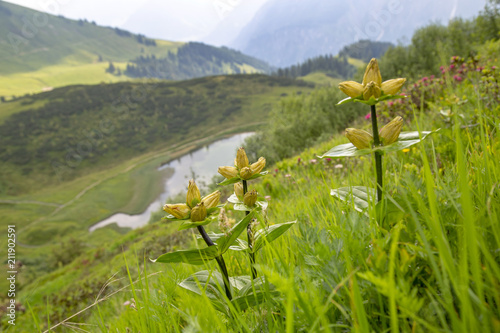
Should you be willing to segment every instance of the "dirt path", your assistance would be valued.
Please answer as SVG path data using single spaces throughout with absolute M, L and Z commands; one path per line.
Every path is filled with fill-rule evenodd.
M 61 206 L 60 204 L 37 201 L 21 200 L 0 200 L 0 204 L 28 204 L 41 205 L 50 206 L 59 207 Z
M 263 124 L 264 122 L 253 123 L 231 128 L 226 131 L 227 134 L 221 133 L 214 134 L 200 139 L 185 143 L 152 153 L 153 155 L 144 158 L 122 170 L 114 174 L 99 180 L 91 184 L 78 193 L 74 198 L 61 205 L 52 203 L 37 202 L 41 204 L 58 207 L 48 215 L 39 218 L 22 228 L 17 232 L 21 232 L 29 227 L 39 223 L 48 218 L 56 214 L 79 199 L 89 191 L 97 187 L 103 182 L 116 177 L 120 175 L 131 171 L 139 165 L 146 163 L 163 155 L 170 153 L 171 155 L 171 159 L 174 159 L 185 154 L 186 150 L 190 150 L 205 142 L 212 143 L 218 139 L 220 139 L 226 135 L 237 134 L 237 130 L 241 128 L 247 128 L 248 126 L 259 125 Z M 28 247 L 40 247 L 38 246 L 17 243 L 18 245 Z M 26 201 L 15 201 L 15 200 L 10 203 L 26 203 Z

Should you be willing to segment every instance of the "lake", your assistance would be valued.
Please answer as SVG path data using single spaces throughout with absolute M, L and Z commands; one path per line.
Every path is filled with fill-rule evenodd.
M 146 225 L 149 221 L 151 214 L 157 211 L 165 204 L 167 199 L 170 197 L 186 191 L 189 179 L 194 178 L 201 189 L 212 181 L 213 176 L 217 174 L 217 170 L 219 166 L 230 166 L 234 164 L 236 149 L 242 145 L 243 141 L 254 133 L 242 133 L 228 138 L 219 140 L 205 147 L 189 153 L 158 168 L 159 171 L 169 168 L 173 169 L 173 175 L 165 181 L 164 191 L 155 201 L 151 203 L 143 213 L 136 215 L 130 215 L 122 213 L 117 213 L 102 221 L 95 224 L 89 228 L 90 232 L 114 223 L 123 228 L 130 228 L 135 229 Z

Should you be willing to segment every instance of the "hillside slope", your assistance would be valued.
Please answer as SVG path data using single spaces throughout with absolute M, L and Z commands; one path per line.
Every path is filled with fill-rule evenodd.
M 211 57 L 199 57 L 200 46 L 182 43 L 151 39 L 116 28 L 102 27 L 83 20 L 76 21 L 36 11 L 1 1 L 0 2 L 0 96 L 8 97 L 28 93 L 34 93 L 70 84 L 96 84 L 102 82 L 115 82 L 133 79 L 125 74 L 127 64 L 141 57 L 154 57 L 158 59 L 173 59 L 173 68 L 161 69 L 175 71 L 180 61 L 184 64 L 182 76 L 157 75 L 153 72 L 146 75 L 132 75 L 177 79 L 185 79 L 203 76 L 221 74 L 266 72 L 270 69 L 266 63 L 226 48 L 221 49 L 202 44 L 204 53 Z M 182 59 L 177 59 L 178 49 L 182 49 Z M 110 66 L 112 62 L 115 71 L 106 71 Z
M 0 193 L 4 195 L 16 195 L 37 189 L 55 180 L 69 180 L 138 155 L 184 140 L 214 134 L 219 128 L 262 122 L 272 103 L 280 99 L 280 95 L 299 90 L 307 91 L 312 87 L 303 82 L 286 78 L 270 77 L 262 75 L 232 75 L 228 76 L 210 77 L 180 82 L 119 83 L 90 86 L 70 86 L 0 104 L 0 158 L 3 171 L 0 177 Z
M 403 131 L 442 129 L 427 140 L 402 151 L 384 154 L 385 170 L 384 196 L 389 198 L 386 209 L 369 196 L 366 200 L 367 209 L 360 213 L 352 205 L 331 196 L 330 189 L 346 186 L 375 186 L 373 164 L 370 156 L 320 160 L 316 157 L 334 146 L 349 142 L 341 133 L 336 133 L 326 142 L 314 146 L 266 168 L 272 172 L 259 182 L 250 185 L 270 201 L 266 222 L 272 224 L 296 220 L 296 224 L 278 240 L 262 248 L 257 257 L 258 273 L 267 280 L 265 295 L 244 311 L 234 310 L 231 316 L 224 316 L 209 287 L 200 295 L 177 285 L 194 272 L 204 269 L 218 270 L 213 261 L 197 267 L 179 263 L 164 264 L 147 261 L 163 253 L 191 248 L 195 241 L 190 231 L 176 231 L 181 222 L 158 222 L 104 244 L 75 248 L 67 241 L 62 247 L 77 258 L 72 263 L 25 287 L 20 298 L 23 304 L 29 303 L 35 315 L 25 313 L 22 318 L 32 318 L 43 329 L 47 328 L 47 316 L 52 325 L 83 309 L 96 299 L 103 299 L 101 304 L 84 312 L 73 321 L 94 325 L 96 332 L 119 331 L 178 332 L 182 330 L 205 331 L 214 327 L 221 332 L 248 332 L 259 331 L 288 332 L 298 330 L 319 331 L 338 327 L 348 331 L 364 325 L 366 331 L 426 332 L 430 330 L 452 332 L 473 331 L 480 326 L 484 332 L 497 332 L 499 319 L 498 287 L 499 279 L 499 231 L 500 198 L 496 192 L 500 175 L 497 163 L 500 141 L 496 134 L 499 114 L 498 85 L 493 91 L 488 81 L 498 81 L 498 72 L 490 70 L 499 60 L 479 64 L 486 69 L 478 74 L 473 64 L 458 59 L 467 66 L 464 81 L 425 78 L 411 83 L 406 90 L 409 98 L 378 104 L 381 124 L 397 114 L 405 118 Z M 283 121 L 284 128 L 292 120 L 299 123 L 318 111 L 315 103 L 305 104 L 292 97 L 286 105 L 274 112 L 273 121 Z M 244 251 L 231 251 L 224 255 L 232 276 L 249 274 L 250 267 Z M 354 126 L 370 130 L 370 121 L 361 117 Z M 239 219 L 245 213 L 228 210 L 230 216 Z M 460 110 L 460 114 L 442 113 L 445 108 Z M 219 232 L 217 223 L 211 223 L 206 229 Z M 233 192 L 233 187 L 222 188 L 225 197 Z M 36 324 L 27 319 L 23 327 L 31 328 Z M 336 97 L 329 91 L 323 90 L 322 96 Z M 293 127 L 287 134 L 293 138 L 296 131 Z M 458 297 L 447 295 L 444 291 L 453 291 Z M 262 141 L 275 140 L 275 137 L 264 137 Z M 476 108 L 483 103 L 491 108 Z M 47 310 L 48 296 L 52 306 Z M 81 240 L 90 243 L 90 236 Z

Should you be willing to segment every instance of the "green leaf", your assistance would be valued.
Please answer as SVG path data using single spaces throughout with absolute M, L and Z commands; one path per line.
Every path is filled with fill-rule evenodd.
M 210 224 L 215 219 L 211 218 L 208 218 L 203 221 L 195 222 L 193 222 L 190 220 L 184 222 L 179 226 L 178 230 L 185 230 L 190 228 L 194 228 L 196 227 Z
M 385 152 L 397 151 L 402 150 L 420 142 L 425 139 L 431 134 L 438 132 L 440 129 L 433 131 L 428 131 L 420 132 L 416 131 L 408 132 L 401 132 L 397 142 L 387 146 L 381 147 L 379 149 Z M 421 139 L 420 137 L 421 134 Z
M 235 204 L 235 203 L 239 203 L 241 202 L 239 198 L 234 193 L 226 200 L 229 202 Z
M 357 148 L 351 143 L 347 143 L 347 144 L 338 145 L 327 152 L 323 155 L 318 157 L 321 158 L 325 158 L 330 157 L 328 158 L 350 157 L 366 155 L 372 153 L 373 149 L 361 149 L 361 150 Z
M 224 180 L 223 182 L 219 183 L 217 184 L 221 186 L 230 185 L 236 183 L 242 180 L 240 177 L 235 177 L 233 178 Z M 268 171 L 264 171 L 256 174 L 249 178 L 248 180 L 251 180 L 262 177 L 268 174 L 269 173 Z
M 394 225 L 400 221 L 407 214 L 405 209 L 396 201 L 388 195 L 384 195 L 384 199 L 376 203 L 376 207 L 377 215 L 375 216 L 381 216 L 383 220 L 383 225 L 390 226 Z
M 231 250 L 238 251 L 248 251 L 249 249 L 247 241 L 237 238 L 235 243 L 238 243 L 238 245 L 232 245 L 228 248 Z
M 246 229 L 248 225 L 251 221 L 253 217 L 255 212 L 251 211 L 246 217 L 234 225 L 228 233 L 228 236 L 223 236 L 219 238 L 217 242 L 219 250 L 218 254 L 221 255 L 225 253 L 228 249 L 236 240 L 242 232 Z
M 243 311 L 250 307 L 263 303 L 267 295 L 272 296 L 272 295 L 262 291 L 260 291 L 250 295 L 240 296 L 239 296 L 232 299 L 231 302 L 235 307 L 241 311 Z
M 387 94 L 382 96 L 377 99 L 373 97 L 372 97 L 368 100 L 363 100 L 361 95 L 359 98 L 353 98 L 349 97 L 344 99 L 337 103 L 337 105 L 341 105 L 353 102 L 357 102 L 362 103 L 368 105 L 374 105 L 380 102 L 388 100 L 405 98 L 408 96 L 402 95 L 391 95 Z
M 223 300 L 224 288 L 224 284 L 222 276 L 219 272 L 215 271 L 212 272 L 207 270 L 203 270 L 205 271 L 200 271 L 193 274 L 178 284 L 180 286 L 197 294 L 202 295 L 205 293 L 209 298 Z M 202 289 L 199 289 L 201 285 Z
M 230 279 L 231 286 L 237 290 L 235 293 L 235 296 L 239 295 L 241 290 L 251 284 L 252 278 L 249 276 L 245 276 L 237 276 L 228 278 Z
M 173 252 L 164 254 L 160 256 L 151 262 L 168 263 L 188 263 L 194 265 L 199 265 L 203 264 L 207 261 L 216 258 L 218 255 L 218 250 L 217 246 L 211 246 L 206 248 L 193 250 L 177 251 Z
M 401 150 L 409 147 L 425 139 L 429 135 L 439 131 L 439 129 L 435 131 L 429 131 L 421 132 L 422 137 L 420 139 L 418 131 L 408 132 L 401 132 L 397 142 L 387 146 L 381 146 L 376 148 L 370 149 L 359 149 L 355 147 L 352 143 L 343 144 L 335 147 L 323 155 L 318 157 L 323 158 L 331 158 L 348 157 L 361 156 L 369 154 L 376 151 L 388 152 Z
M 248 279 L 248 280 L 245 285 L 240 288 L 238 296 L 243 296 L 252 294 L 255 291 L 261 291 L 267 289 L 265 278 L 264 276 L 261 276 L 253 280 L 253 284 L 251 279 Z
M 279 292 L 274 290 L 274 287 L 266 284 L 264 277 L 259 277 L 254 280 L 249 280 L 247 284 L 240 289 L 238 296 L 234 298 L 231 302 L 235 307 L 241 311 L 243 311 L 250 307 L 260 304 L 267 298 L 271 298 L 279 295 Z
M 357 211 L 362 212 L 369 207 L 369 199 L 374 199 L 376 195 L 376 191 L 375 189 L 362 186 L 355 186 L 351 187 L 345 187 L 331 190 L 331 195 L 343 201 L 354 204 L 354 207 Z
M 215 242 L 221 237 L 224 236 L 224 233 L 219 233 L 209 232 L 207 233 L 211 240 Z M 197 234 L 195 235 L 196 239 L 203 239 L 203 237 L 201 235 Z
M 227 314 L 229 313 L 227 306 L 225 304 L 225 295 L 224 284 L 222 276 L 219 272 L 216 271 L 212 272 L 205 270 L 203 271 L 197 272 L 186 279 L 179 283 L 179 286 L 185 289 L 200 295 L 206 295 L 217 310 Z
M 228 250 L 243 251 L 247 251 L 248 249 L 248 245 L 246 241 L 238 238 L 235 242 L 239 245 L 231 245 Z M 207 234 L 216 245 L 218 240 L 218 239 L 226 235 L 224 233 L 220 233 L 208 232 Z M 197 234 L 196 237 L 198 239 L 202 239 L 202 235 Z
M 249 178 L 248 180 L 251 180 L 259 178 L 264 176 L 268 174 L 270 172 L 266 171 L 265 171 L 258 173 Z
M 296 223 L 295 221 L 285 223 L 272 225 L 267 228 L 258 230 L 255 234 L 253 250 L 251 251 L 255 253 L 268 243 L 272 242 L 286 232 L 290 227 Z
M 262 200 L 256 202 L 254 207 L 250 207 L 241 202 L 242 203 L 235 203 L 233 207 L 234 210 L 241 211 L 245 211 L 258 210 L 256 211 L 266 210 L 268 206 L 268 202 L 266 200 Z
M 239 177 L 235 177 L 233 178 L 224 180 L 223 182 L 217 184 L 220 186 L 223 186 L 233 184 L 240 181 L 241 179 Z

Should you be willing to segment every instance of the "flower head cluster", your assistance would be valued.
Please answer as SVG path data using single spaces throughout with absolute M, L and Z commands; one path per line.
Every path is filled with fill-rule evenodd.
M 176 204 L 168 204 L 164 205 L 163 210 L 175 217 L 177 219 L 190 219 L 194 222 L 200 222 L 206 220 L 209 214 L 208 210 L 217 207 L 219 202 L 221 193 L 220 191 L 216 191 L 202 198 L 201 197 L 200 192 L 194 180 L 190 180 L 189 182 L 186 200 L 186 204 L 182 203 Z
M 403 117 L 398 116 L 379 130 L 379 134 L 381 142 L 385 146 L 389 145 L 397 141 L 399 137 L 403 124 Z M 359 149 L 366 149 L 371 148 L 374 140 L 372 134 L 369 133 L 363 130 L 352 128 L 347 128 L 345 131 L 345 135 L 354 146 Z
M 367 101 L 373 98 L 376 100 L 382 96 L 387 95 L 394 95 L 398 93 L 406 81 L 406 78 L 401 78 L 393 79 L 382 82 L 382 79 L 377 61 L 374 57 L 369 63 L 364 74 L 362 84 L 354 81 L 347 81 L 339 83 L 339 89 L 353 99 Z
M 244 180 L 248 180 L 262 171 L 265 166 L 266 162 L 265 158 L 260 157 L 256 163 L 250 164 L 247 156 L 243 146 L 237 150 L 237 155 L 234 162 L 234 166 L 223 166 L 218 168 L 218 172 L 223 176 L 228 179 L 238 178 Z

